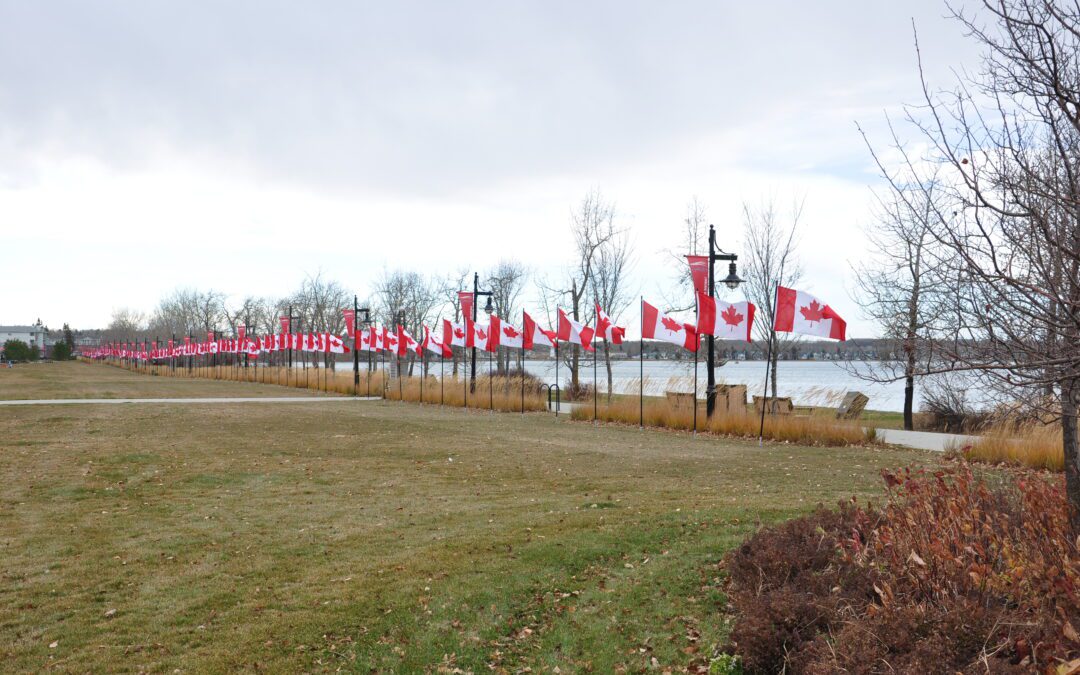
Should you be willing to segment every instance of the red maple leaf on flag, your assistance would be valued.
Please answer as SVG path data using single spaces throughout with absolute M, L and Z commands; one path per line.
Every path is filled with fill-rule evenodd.
M 485 331 L 482 329 L 477 329 L 476 333 L 479 338 L 483 340 L 487 340 L 487 335 Z
M 454 333 L 455 337 L 460 338 L 464 338 L 465 334 L 463 330 L 459 328 L 455 328 Z
M 824 317 L 824 308 L 815 300 L 813 300 L 808 307 L 800 307 L 800 312 L 806 320 L 813 323 L 821 321 Z
M 513 326 L 507 326 L 503 328 L 503 332 L 507 337 L 514 338 L 518 336 L 519 334 Z
M 679 332 L 683 330 L 683 326 L 678 322 L 670 317 L 665 316 L 662 320 L 663 326 L 668 330 L 672 332 Z
M 744 316 L 736 311 L 733 305 L 729 305 L 725 311 L 721 313 L 721 317 L 724 319 L 725 323 L 731 326 L 736 326 L 743 322 Z

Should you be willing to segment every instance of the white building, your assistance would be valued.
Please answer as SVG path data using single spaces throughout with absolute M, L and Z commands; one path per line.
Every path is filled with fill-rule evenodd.
M 40 354 L 44 354 L 46 333 L 44 327 L 40 325 L 0 325 L 0 347 L 9 340 L 19 340 L 38 350 Z

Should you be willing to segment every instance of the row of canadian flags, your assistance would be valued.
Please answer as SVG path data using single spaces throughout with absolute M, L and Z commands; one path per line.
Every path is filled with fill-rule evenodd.
M 452 356 L 452 347 L 475 348 L 493 352 L 502 347 L 530 350 L 539 345 L 557 348 L 559 343 L 576 344 L 591 352 L 595 340 L 602 339 L 617 345 L 625 340 L 625 328 L 616 325 L 600 305 L 596 305 L 596 326 L 591 327 L 572 318 L 559 307 L 556 331 L 545 329 L 526 312 L 522 312 L 522 328 L 493 314 L 486 325 L 471 320 L 473 293 L 464 291 L 458 294 L 464 320 L 460 322 L 442 321 L 441 330 L 433 330 L 425 324 L 419 340 L 400 325 L 393 329 L 373 324 L 363 328 L 357 327 L 354 309 L 343 310 L 347 336 L 352 335 L 356 350 L 405 356 L 412 353 L 422 357 L 427 352 L 443 357 Z M 218 339 L 210 332 L 206 341 L 197 343 L 187 336 L 181 345 L 173 341 L 160 345 L 155 341 L 112 343 L 86 353 L 92 357 L 115 357 L 154 360 L 185 356 L 223 353 L 246 354 L 251 356 L 288 350 L 342 354 L 351 352 L 346 339 L 330 332 L 290 333 L 289 317 L 281 317 L 281 334 L 255 337 L 246 336 L 242 325 L 234 339 Z M 712 335 L 721 339 L 751 341 L 756 306 L 748 301 L 730 303 L 711 297 L 705 292 L 706 276 L 697 258 L 708 260 L 703 256 L 688 256 L 696 294 L 696 323 L 685 322 L 670 316 L 643 299 L 641 303 L 642 339 L 660 340 L 678 345 L 690 351 L 696 351 L 703 336 Z M 774 330 L 841 340 L 846 340 L 846 322 L 830 307 L 808 292 L 777 286 Z

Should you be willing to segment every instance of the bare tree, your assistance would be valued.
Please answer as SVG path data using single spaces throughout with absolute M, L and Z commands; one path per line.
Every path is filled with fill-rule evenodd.
M 527 269 L 520 261 L 504 259 L 485 275 L 487 285 L 492 293 L 492 302 L 496 315 L 511 323 L 520 323 L 519 301 L 528 275 Z M 503 373 L 508 370 L 510 357 L 508 351 L 504 349 L 500 349 L 496 359 L 498 372 Z
M 586 320 L 591 310 L 585 301 L 593 276 L 593 270 L 599 251 L 614 236 L 614 204 L 606 201 L 599 190 L 594 190 L 586 195 L 570 215 L 570 224 L 574 242 L 574 260 L 563 283 L 570 288 L 554 288 L 545 284 L 542 289 L 542 300 L 549 313 L 549 320 L 553 320 L 550 308 L 560 306 L 562 297 L 570 296 L 570 315 L 577 321 Z M 570 395 L 574 397 L 580 390 L 580 346 L 573 344 L 569 354 L 563 354 L 571 373 Z
M 147 329 L 147 321 L 145 315 L 141 312 L 127 308 L 121 308 L 113 310 L 110 322 L 104 333 L 103 337 L 108 340 L 130 340 L 144 336 Z
M 768 365 L 773 393 L 777 392 L 777 363 L 781 352 L 787 350 L 798 341 L 790 332 L 781 338 L 774 329 L 776 308 L 776 289 L 778 285 L 793 286 L 801 279 L 802 271 L 795 254 L 795 237 L 803 210 L 804 201 L 796 201 L 784 223 L 773 199 L 754 207 L 747 203 L 743 205 L 746 258 L 744 287 L 747 298 L 757 306 L 762 320 L 755 321 L 754 330 L 759 339 L 771 345 L 771 357 Z
M 443 303 L 441 285 L 416 272 L 396 270 L 391 272 L 384 272 L 382 279 L 376 285 L 377 313 L 388 326 L 401 323 L 418 341 L 423 332 L 423 326 L 432 320 L 435 312 Z M 408 355 L 407 360 L 411 373 L 415 355 Z
M 460 267 L 458 270 L 444 277 L 439 285 L 444 303 L 450 305 L 452 316 L 452 322 L 457 323 L 463 322 L 462 309 L 458 292 L 465 290 L 470 281 L 470 271 Z M 463 348 L 458 347 L 452 349 L 452 375 L 456 378 L 458 374 L 459 358 L 463 358 L 464 352 Z
M 1033 401 L 1058 417 L 1062 430 L 1066 482 L 1074 532 L 1080 532 L 1080 445 L 1076 417 L 1080 402 L 1080 101 L 1080 5 L 1049 0 L 984 0 L 980 14 L 953 13 L 971 37 L 984 48 L 983 68 L 977 75 L 963 78 L 951 92 L 933 92 L 923 76 L 924 103 L 907 111 L 907 119 L 930 144 L 931 159 L 945 163 L 962 208 L 955 218 L 940 213 L 932 230 L 938 261 L 961 281 L 952 306 L 960 328 L 956 342 L 939 341 L 937 348 L 948 354 L 948 369 L 971 372 L 1002 394 Z M 906 172 L 919 173 L 926 165 L 923 157 L 912 157 L 894 134 L 893 147 Z M 875 152 L 879 167 L 894 185 L 902 182 Z
M 686 311 L 694 308 L 696 304 L 695 293 L 692 280 L 686 269 L 687 264 L 686 255 L 708 255 L 708 219 L 705 205 L 695 196 L 687 203 L 686 212 L 682 222 L 678 247 L 665 251 L 673 263 L 674 272 L 672 278 L 675 293 L 674 297 L 665 298 L 665 304 L 674 311 Z
M 847 362 L 846 368 L 860 378 L 875 382 L 904 381 L 904 429 L 913 430 L 915 378 L 933 367 L 935 338 L 942 335 L 951 313 L 943 310 L 948 302 L 950 288 L 945 268 L 937 263 L 929 249 L 933 243 L 932 229 L 940 227 L 939 214 L 948 210 L 943 202 L 949 197 L 934 173 L 922 185 L 898 185 L 886 195 L 878 195 L 878 204 L 873 225 L 865 230 L 871 254 L 855 266 L 855 296 L 865 315 L 880 325 L 882 338 L 891 342 L 887 357 L 875 362 Z
M 605 244 L 600 247 L 593 269 L 592 284 L 595 300 L 609 315 L 613 321 L 618 322 L 622 314 L 634 299 L 628 284 L 628 277 L 632 267 L 633 249 L 632 240 L 627 230 L 614 231 Z M 607 381 L 607 396 L 610 404 L 613 388 L 613 373 L 611 359 L 611 345 L 605 335 L 602 345 Z

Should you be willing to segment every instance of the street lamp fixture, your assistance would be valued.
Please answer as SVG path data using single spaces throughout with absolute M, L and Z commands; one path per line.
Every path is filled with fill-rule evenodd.
M 736 268 L 736 263 L 733 261 L 729 263 L 729 275 L 722 281 L 730 290 L 734 290 L 744 281 L 737 275 Z
M 710 297 L 715 297 L 715 261 L 725 261 L 729 263 L 729 273 L 722 281 L 728 289 L 734 290 L 744 281 L 738 276 L 736 267 L 737 255 L 721 251 L 716 246 L 715 226 L 709 225 L 709 238 L 708 293 Z M 716 398 L 715 361 L 715 338 L 711 333 L 708 337 L 707 366 L 706 413 L 710 418 L 715 410 Z
M 474 283 L 472 309 L 472 316 L 471 318 L 474 325 L 477 318 L 477 300 L 478 296 L 487 296 L 487 300 L 484 311 L 490 316 L 494 310 L 492 303 L 492 297 L 493 293 L 490 291 L 481 291 L 479 288 L 479 280 L 478 273 L 474 273 Z M 470 391 L 475 391 L 476 368 L 476 350 L 475 341 L 471 351 L 471 374 Z

